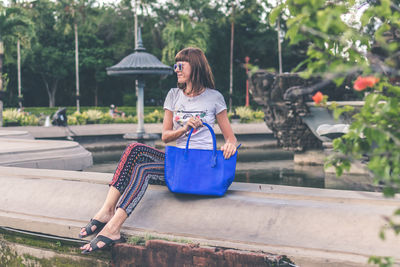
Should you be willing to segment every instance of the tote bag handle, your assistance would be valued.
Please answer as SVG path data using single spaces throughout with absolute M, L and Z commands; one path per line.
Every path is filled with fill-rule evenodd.
M 204 122 L 203 121 L 203 125 L 205 125 L 209 130 L 212 136 L 213 142 L 213 151 L 211 161 L 211 167 L 215 167 L 216 165 L 217 150 L 216 149 L 216 137 L 214 132 L 211 126 L 208 124 Z M 190 131 L 187 141 L 186 148 L 184 154 L 184 159 L 187 159 L 187 156 L 189 148 L 189 142 L 192 134 L 194 130 L 194 128 L 193 127 Z

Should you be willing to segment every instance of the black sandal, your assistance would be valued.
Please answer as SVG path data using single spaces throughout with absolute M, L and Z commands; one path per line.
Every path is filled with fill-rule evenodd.
M 90 246 L 92 249 L 93 250 L 89 250 L 87 249 L 82 251 L 82 254 L 88 254 L 97 250 L 102 250 L 108 247 L 110 247 L 114 245 L 114 244 L 121 243 L 125 242 L 125 238 L 122 237 L 116 240 L 113 240 L 105 236 L 101 235 L 99 235 L 90 242 Z M 102 247 L 98 247 L 97 244 L 101 241 L 105 243 L 106 244 Z
M 106 224 L 106 223 L 101 222 L 95 219 L 91 219 L 89 223 L 84 227 L 86 232 L 86 235 L 83 235 L 79 234 L 79 238 L 84 238 L 91 235 L 95 234 L 99 232 L 103 229 Z M 93 232 L 92 230 L 92 226 L 96 226 L 96 228 Z

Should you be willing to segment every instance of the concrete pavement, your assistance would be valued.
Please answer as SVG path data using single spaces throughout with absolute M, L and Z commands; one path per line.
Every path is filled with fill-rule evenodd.
M 144 197 L 130 218 L 125 222 L 123 232 L 129 235 L 147 235 L 190 239 L 203 244 L 288 255 L 298 266 L 365 266 L 369 255 L 393 256 L 400 263 L 399 240 L 389 230 L 386 241 L 379 239 L 378 232 L 385 223 L 383 216 L 389 216 L 400 204 L 400 198 L 386 199 L 378 193 L 291 187 L 283 186 L 234 183 L 224 198 L 216 198 L 178 195 L 171 194 L 164 186 L 150 186 Z M 106 195 L 112 174 L 52 170 L 0 167 L 0 196 L 0 225 L 37 232 L 73 238 L 100 207 Z

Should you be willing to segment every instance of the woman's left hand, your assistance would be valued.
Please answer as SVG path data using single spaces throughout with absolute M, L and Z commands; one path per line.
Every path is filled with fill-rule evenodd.
M 234 144 L 227 142 L 221 147 L 222 152 L 223 150 L 223 155 L 225 159 L 228 159 L 235 154 L 236 150 L 236 146 Z

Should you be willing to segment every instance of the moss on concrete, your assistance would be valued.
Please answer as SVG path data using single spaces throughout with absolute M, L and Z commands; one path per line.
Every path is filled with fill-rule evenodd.
M 129 244 L 145 246 L 146 241 L 151 240 L 161 240 L 174 242 L 187 244 L 189 243 L 193 243 L 193 241 L 185 239 L 172 238 L 168 238 L 158 237 L 150 235 L 147 235 L 143 236 L 131 236 L 127 239 L 127 243 Z
M 24 266 L 63 267 L 84 266 L 108 266 L 111 259 L 111 254 L 110 250 L 106 250 L 88 255 L 82 255 L 80 249 L 81 243 L 77 242 L 51 239 L 49 238 L 33 236 L 14 232 L 10 232 L 0 228 L 0 266 L 19 266 L 17 267 Z M 20 245 L 26 248 L 32 248 L 36 250 L 51 251 L 56 253 L 56 255 L 51 257 L 39 257 L 29 253 L 25 253 L 27 249 L 24 249 L 24 253 L 19 252 L 15 245 Z

